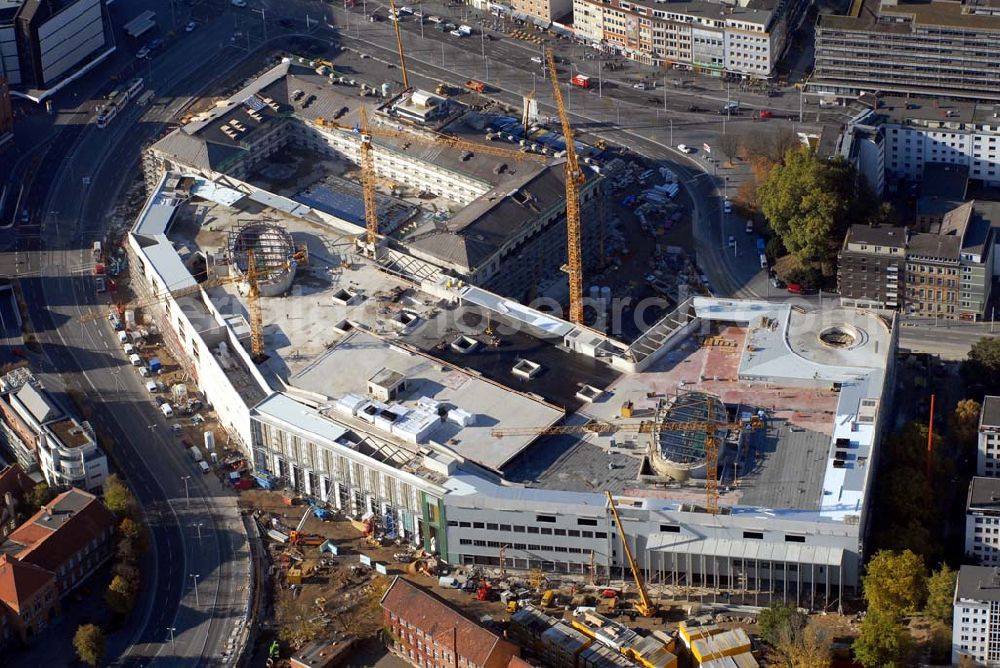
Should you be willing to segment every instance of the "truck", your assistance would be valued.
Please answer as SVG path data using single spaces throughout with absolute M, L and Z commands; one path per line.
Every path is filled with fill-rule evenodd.
M 571 84 L 578 87 L 587 89 L 591 88 L 591 78 L 587 76 L 581 74 L 577 74 L 572 76 L 570 80 Z
M 471 36 L 474 32 L 472 27 L 463 24 L 458 26 L 457 31 L 464 36 Z
M 188 450 L 192 457 L 195 462 L 200 462 L 204 459 L 200 450 L 197 446 L 192 446 Z
M 468 89 L 478 93 L 484 93 L 486 88 L 485 84 L 479 81 L 473 80 L 469 80 L 465 83 L 465 87 Z

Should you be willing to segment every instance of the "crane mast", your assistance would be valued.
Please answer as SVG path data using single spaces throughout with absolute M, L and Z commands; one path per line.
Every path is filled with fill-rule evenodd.
M 608 501 L 618 528 L 624 551 L 626 556 L 636 584 L 640 599 L 635 606 L 637 612 L 645 617 L 649 617 L 656 613 L 656 609 L 650 600 L 646 591 L 644 583 L 643 576 L 636 563 L 631 550 L 629 546 L 625 530 L 610 491 L 606 491 Z
M 375 187 L 376 178 L 371 135 L 369 133 L 368 119 L 366 107 L 362 106 L 359 113 L 361 137 L 360 153 L 361 177 L 367 231 L 366 238 L 366 243 L 374 257 L 379 228 Z
M 560 118 L 566 149 L 565 183 L 568 262 L 564 268 L 569 278 L 569 320 L 576 324 L 584 324 L 583 301 L 582 240 L 580 212 L 579 187 L 586 179 L 580 168 L 575 150 L 573 133 L 561 93 L 553 50 L 548 50 L 546 54 L 550 78 L 553 86 L 553 94 Z
M 264 357 L 263 329 L 258 280 L 255 256 L 253 249 L 247 249 L 247 263 L 248 301 L 250 317 L 251 337 L 251 357 L 256 362 L 261 361 Z
M 401 70 L 404 89 L 409 89 L 408 76 L 401 35 L 399 24 L 399 17 L 393 0 L 389 0 L 390 12 L 390 17 L 393 22 Z

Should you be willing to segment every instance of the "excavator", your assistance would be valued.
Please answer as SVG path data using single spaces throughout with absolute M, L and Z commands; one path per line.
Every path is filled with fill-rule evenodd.
M 289 533 L 289 541 L 291 545 L 300 546 L 318 546 L 323 544 L 327 539 L 317 534 L 302 533 L 302 530 L 308 517 L 312 513 L 312 509 L 308 508 L 304 513 L 297 527 Z

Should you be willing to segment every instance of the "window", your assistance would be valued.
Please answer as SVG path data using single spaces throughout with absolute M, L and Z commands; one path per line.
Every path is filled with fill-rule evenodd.
M 595 536 L 593 537 L 600 539 L 606 539 L 607 537 L 607 533 L 605 532 L 595 532 Z
M 539 534 L 540 532 L 539 528 L 530 526 L 528 527 L 527 528 L 527 532 L 530 534 Z
M 547 515 L 536 515 L 536 522 L 555 523 L 556 521 L 556 517 Z
M 577 523 L 578 526 L 597 526 L 598 522 L 596 519 L 578 518 Z
M 511 531 L 511 525 L 501 524 L 499 526 L 499 530 L 502 531 L 507 531 L 507 532 Z
M 785 542 L 804 543 L 807 541 L 805 535 L 785 534 Z
M 460 522 L 459 525 L 462 528 L 471 528 L 471 523 L 469 522 Z
M 553 531 L 552 528 L 546 527 L 542 527 L 539 532 L 543 535 L 553 535 Z
M 513 531 L 516 533 L 524 533 L 525 531 L 525 526 L 515 525 L 513 527 Z
M 660 524 L 658 529 L 662 532 L 679 533 L 680 529 L 679 525 L 664 524 Z
M 566 530 L 557 528 L 555 529 L 554 530 L 554 535 L 559 536 L 566 536 Z
M 587 531 L 582 531 L 581 534 L 582 538 L 593 538 L 593 532 Z
M 748 539 L 763 540 L 764 536 L 763 532 L 747 531 L 743 531 L 743 539 Z
M 497 531 L 498 529 L 498 525 L 494 523 L 487 523 L 486 528 L 491 531 Z
M 484 523 L 482 522 L 474 522 L 473 524 L 473 528 L 476 529 L 484 529 L 485 527 Z
M 567 533 L 569 537 L 580 537 L 580 531 L 571 529 L 566 532 Z

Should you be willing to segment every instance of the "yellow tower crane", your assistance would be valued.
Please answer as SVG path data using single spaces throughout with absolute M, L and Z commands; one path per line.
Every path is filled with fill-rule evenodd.
M 735 430 L 745 428 L 746 423 L 732 422 L 696 421 L 680 422 L 666 422 L 656 423 L 652 421 L 626 422 L 593 421 L 580 425 L 560 425 L 542 428 L 530 427 L 512 427 L 491 430 L 491 435 L 499 439 L 506 436 L 584 434 L 588 433 L 609 434 L 618 432 L 639 433 L 682 432 L 705 432 L 706 481 L 706 510 L 713 515 L 719 512 L 718 475 L 718 442 L 717 431 L 722 430 Z M 750 429 L 758 429 L 764 423 L 755 415 L 749 422 Z
M 373 258 L 376 257 L 376 246 L 379 228 L 377 213 L 377 205 L 375 189 L 376 185 L 376 178 L 372 141 L 369 127 L 366 107 L 362 106 L 359 113 L 361 137 L 360 154 L 361 177 L 367 234 L 366 239 L 366 244 Z
M 389 0 L 390 11 L 390 15 L 394 28 L 401 70 L 404 89 L 409 89 L 408 76 L 401 35 L 399 24 L 399 16 L 393 0 Z
M 248 285 L 248 292 L 247 296 L 250 316 L 251 342 L 251 356 L 254 362 L 258 363 L 265 360 L 263 336 L 263 327 L 258 278 L 254 249 L 247 249 L 247 270 L 246 274 Z
M 649 617 L 656 614 L 657 608 L 650 600 L 645 588 L 643 575 L 636 563 L 629 545 L 625 530 L 610 491 L 606 492 L 609 505 L 617 525 L 625 554 L 634 578 L 640 599 L 634 605 L 637 612 L 644 617 Z
M 582 239 L 580 213 L 579 188 L 585 182 L 585 177 L 579 165 L 575 149 L 573 132 L 561 94 L 554 54 L 550 48 L 546 53 L 550 77 L 553 88 L 553 96 L 559 113 L 566 150 L 565 183 L 568 262 L 564 268 L 569 278 L 569 320 L 576 324 L 584 324 L 583 301 Z

